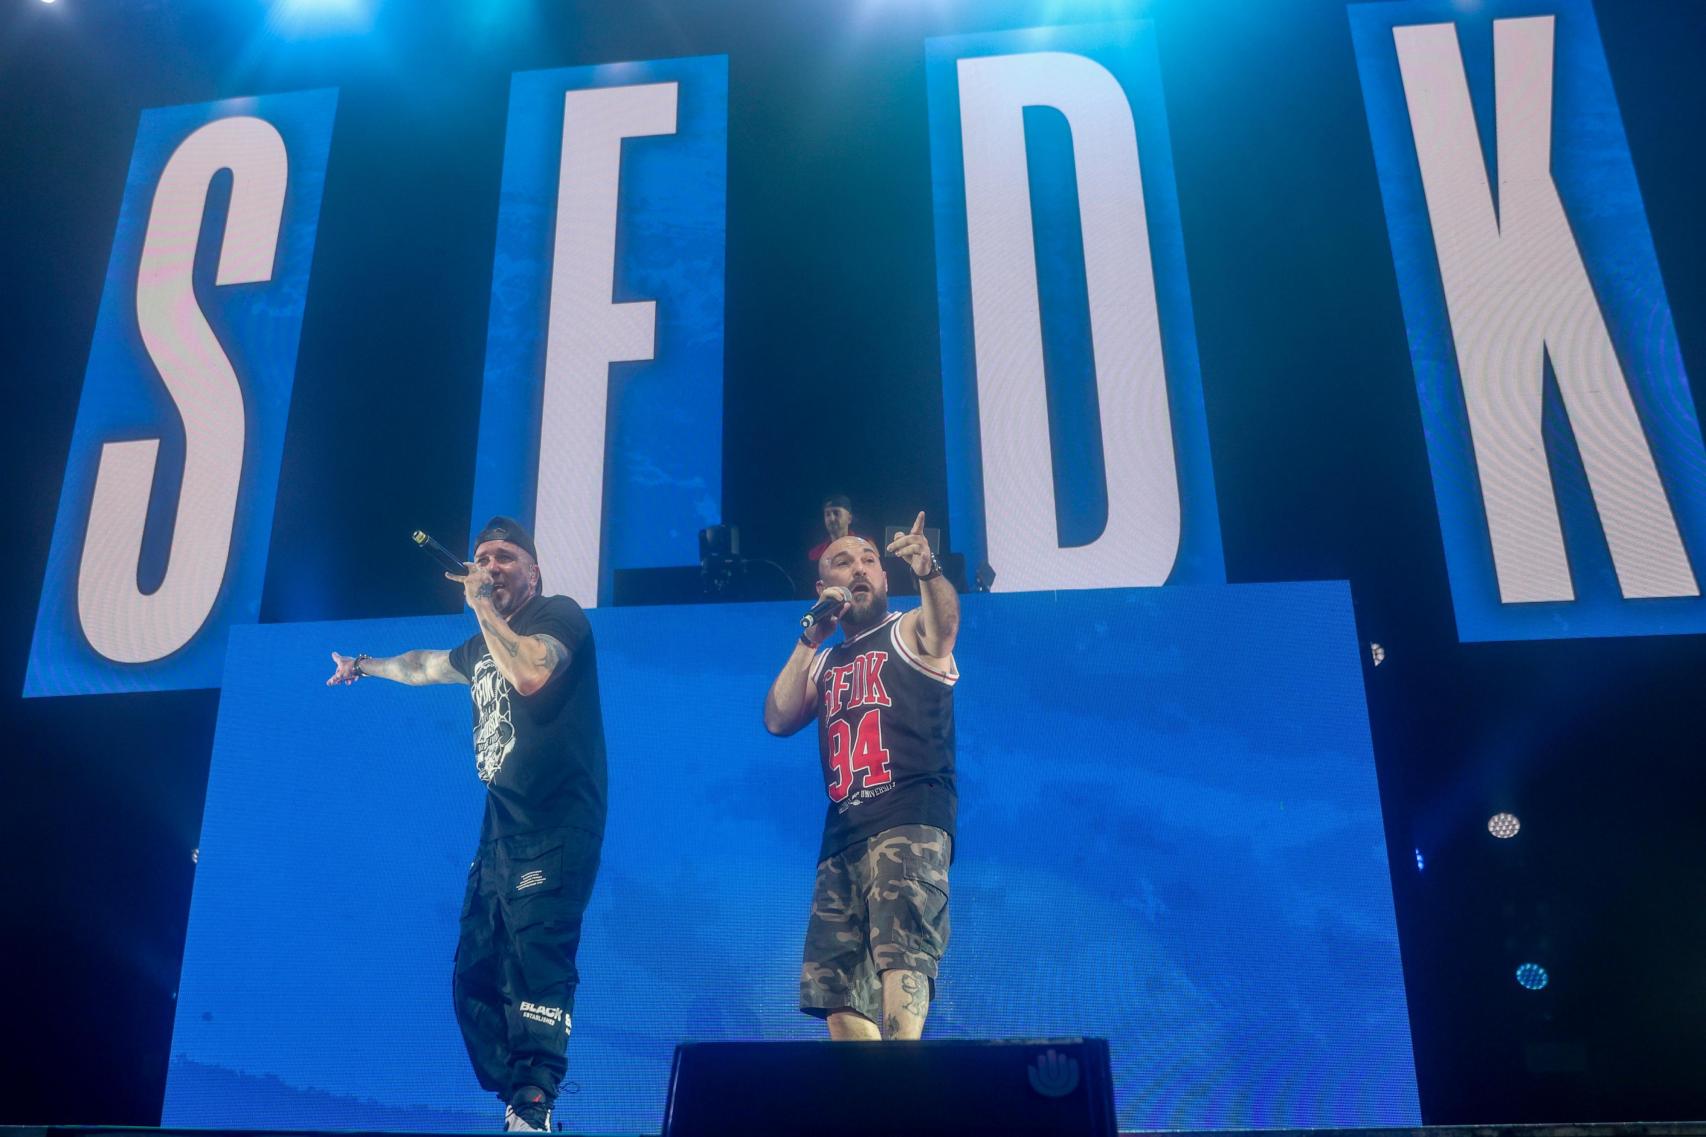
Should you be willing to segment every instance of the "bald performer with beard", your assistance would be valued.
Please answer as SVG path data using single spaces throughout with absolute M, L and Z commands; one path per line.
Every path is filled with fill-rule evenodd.
M 828 799 L 800 980 L 800 1009 L 825 1020 L 832 1040 L 916 1039 L 921 1036 L 949 936 L 948 871 L 952 860 L 956 809 L 953 691 L 959 675 L 953 654 L 959 623 L 959 603 L 924 535 L 923 512 L 911 528 L 889 544 L 887 552 L 905 562 L 918 580 L 921 605 L 904 613 L 888 611 L 888 581 L 877 546 L 852 534 L 830 542 L 819 560 L 818 596 L 841 600 L 840 612 L 804 632 L 765 698 L 764 721 L 769 733 L 786 737 L 817 720 L 821 766 Z M 839 627 L 840 642 L 826 644 Z

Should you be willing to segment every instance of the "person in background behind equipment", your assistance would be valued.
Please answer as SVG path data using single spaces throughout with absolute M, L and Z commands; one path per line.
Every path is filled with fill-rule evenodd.
M 829 800 L 820 849 L 800 983 L 800 1010 L 825 1019 L 832 1040 L 919 1039 L 949 936 L 948 871 L 952 859 L 956 810 L 953 690 L 959 676 L 953 655 L 959 622 L 959 602 L 923 535 L 923 512 L 910 530 L 889 543 L 888 553 L 905 561 L 919 580 L 921 607 L 902 613 L 888 612 L 888 582 L 877 546 L 854 534 L 830 542 L 820 558 L 818 593 L 833 609 L 807 628 L 770 689 L 764 705 L 764 725 L 773 735 L 791 735 L 817 719 L 820 757 Z M 840 644 L 819 650 L 838 625 L 844 634 Z
M 455 649 L 411 651 L 391 658 L 332 654 L 336 668 L 327 685 L 348 685 L 370 675 L 412 685 L 464 682 L 472 687 L 476 770 L 488 789 L 479 840 L 462 907 L 452 986 L 455 1012 L 479 1084 L 504 1099 L 506 1131 L 549 1131 L 552 1107 L 566 1068 L 566 1049 L 578 976 L 575 963 L 583 917 L 597 873 L 606 815 L 606 756 L 593 637 L 584 612 L 570 597 L 543 595 L 534 542 L 518 521 L 494 517 L 476 539 L 474 560 L 458 580 L 480 631 Z
M 854 535 L 851 527 L 853 518 L 850 499 L 844 494 L 832 494 L 822 502 L 822 522 L 827 535 L 824 540 L 811 548 L 805 555 L 815 570 L 820 559 L 831 543 L 849 535 Z

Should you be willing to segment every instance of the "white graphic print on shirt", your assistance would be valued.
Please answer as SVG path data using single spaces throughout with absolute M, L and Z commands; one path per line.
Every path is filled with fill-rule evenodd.
M 474 730 L 474 744 L 478 775 L 483 782 L 491 783 L 514 746 L 515 734 L 511 716 L 511 686 L 498 670 L 488 654 L 481 657 L 475 666 L 471 687 L 478 718 Z

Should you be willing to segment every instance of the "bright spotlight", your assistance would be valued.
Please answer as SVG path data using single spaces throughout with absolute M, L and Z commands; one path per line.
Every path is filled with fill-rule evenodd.
M 1490 817 L 1487 824 L 1488 829 L 1492 836 L 1501 839 L 1508 839 L 1517 835 L 1520 830 L 1520 821 L 1516 815 L 1508 812 L 1499 812 Z
M 331 14 L 354 11 L 366 6 L 359 0 L 274 0 L 274 7 L 289 13 L 300 15 Z
M 293 35 L 333 32 L 356 33 L 371 30 L 376 0 L 271 0 L 267 27 L 276 34 Z
M 1369 645 L 1373 666 L 1378 667 L 1385 659 L 1387 653 L 1383 646 L 1377 642 L 1374 642 Z
M 1522 963 L 1516 970 L 1516 978 L 1520 985 L 1529 990 L 1540 990 L 1547 986 L 1549 981 L 1549 975 L 1545 968 L 1537 963 Z

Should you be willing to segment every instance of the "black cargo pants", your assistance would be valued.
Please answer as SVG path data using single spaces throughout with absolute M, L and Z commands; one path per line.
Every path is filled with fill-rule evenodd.
M 481 845 L 469 873 L 462 909 L 453 975 L 453 999 L 458 1023 L 480 1085 L 508 1102 L 519 1087 L 536 1086 L 553 1098 L 566 1070 L 566 1051 L 578 974 L 575 962 L 583 918 L 598 867 L 602 836 L 575 828 L 563 828 L 498 839 Z

